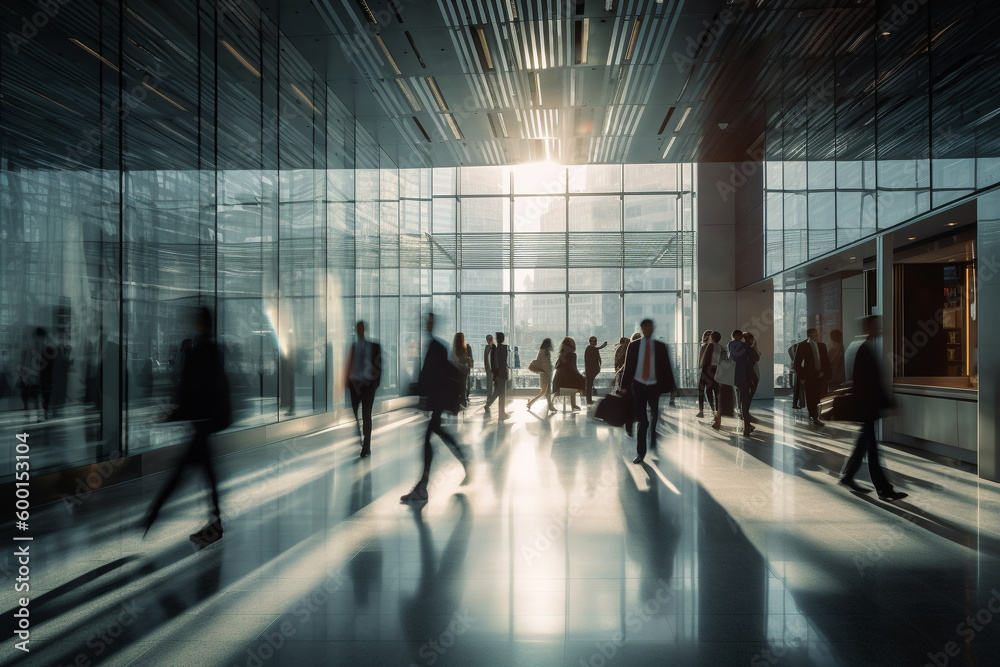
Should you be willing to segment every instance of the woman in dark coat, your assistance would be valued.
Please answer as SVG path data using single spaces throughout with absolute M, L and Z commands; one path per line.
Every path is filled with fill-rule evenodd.
M 585 379 L 577 369 L 576 343 L 571 337 L 565 337 L 561 343 L 553 379 L 553 391 L 557 396 L 561 388 L 571 388 L 583 393 L 585 387 Z M 574 393 L 571 397 L 572 409 L 576 412 L 580 409 L 576 402 Z

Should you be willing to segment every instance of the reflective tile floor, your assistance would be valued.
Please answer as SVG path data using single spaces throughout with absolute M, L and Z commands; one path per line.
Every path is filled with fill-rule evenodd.
M 810 427 L 782 401 L 755 405 L 761 424 L 751 438 L 710 429 L 689 400 L 662 411 L 658 453 L 633 466 L 634 440 L 582 413 L 531 414 L 522 399 L 510 402 L 511 419 L 501 426 L 474 408 L 448 425 L 470 449 L 475 462 L 472 483 L 460 488 L 464 470 L 446 448 L 438 446 L 427 505 L 415 508 L 398 503 L 418 477 L 425 416 L 407 409 L 377 418 L 372 458 L 360 459 L 353 425 L 221 459 L 225 537 L 196 553 L 187 536 L 205 522 L 206 502 L 199 477 L 178 494 L 145 541 L 135 526 L 163 479 L 162 474 L 36 511 L 33 517 L 30 654 L 15 650 L 10 631 L 0 646 L 0 664 L 261 666 L 268 665 L 712 665 L 998 665 L 1000 657 L 1000 485 L 981 481 L 966 469 L 889 448 L 884 456 L 896 485 L 911 496 L 893 505 L 840 488 L 835 482 L 854 433 L 849 426 Z M 7 624 L 16 603 L 10 582 L 0 594 Z M 16 568 L 12 548 L 3 548 L 3 570 L 9 583 Z

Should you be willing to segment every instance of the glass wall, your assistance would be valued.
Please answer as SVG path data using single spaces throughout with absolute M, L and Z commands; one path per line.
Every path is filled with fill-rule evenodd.
M 198 304 L 212 308 L 233 398 L 235 430 L 346 407 L 343 369 L 356 318 L 364 317 L 386 352 L 380 392 L 385 398 L 402 394 L 420 349 L 420 299 L 431 294 L 418 245 L 430 226 L 430 170 L 411 170 L 401 184 L 399 170 L 254 3 L 248 1 L 171 3 L 168 11 L 155 2 L 136 0 L 125 5 L 68 3 L 28 36 L 13 22 L 0 64 L 2 148 L 0 227 L 0 430 L 6 433 L 31 425 L 34 469 L 41 473 L 175 444 L 189 436 L 185 426 L 160 422 L 177 384 L 183 350 L 193 336 L 192 312 Z M 5 17 L 32 16 L 39 10 L 33 2 L 12 2 Z
M 492 167 L 433 170 L 433 234 L 432 260 L 433 302 L 464 333 L 481 360 L 486 335 L 503 330 L 512 351 L 515 387 L 537 386 L 537 376 L 525 370 L 545 337 L 553 339 L 556 348 L 565 335 L 575 338 L 582 371 L 582 351 L 591 335 L 610 344 L 602 353 L 604 372 L 598 379 L 598 387 L 608 387 L 613 370 L 613 348 L 621 336 L 631 336 L 645 316 L 657 322 L 656 336 L 678 350 L 680 340 L 691 339 L 695 222 L 692 203 L 696 185 L 693 165 L 599 165 L 568 167 L 540 163 L 509 168 Z M 695 362 L 678 357 L 673 360 L 679 377 L 694 375 L 681 371 Z M 441 321 L 440 331 L 454 332 Z M 482 377 L 481 361 L 475 375 Z
M 990 121 L 998 113 L 992 91 L 996 89 L 997 70 L 987 64 L 996 47 L 996 27 L 1000 19 L 993 2 L 926 2 L 900 3 L 881 0 L 851 10 L 852 19 L 831 27 L 837 36 L 789 71 L 780 85 L 782 99 L 770 100 L 765 155 L 765 277 L 772 276 L 1000 182 L 1000 125 Z
M 33 16 L 37 5 L 17 0 L 5 5 L 5 48 L 0 64 L 0 196 L 0 438 L 30 426 L 33 470 L 44 473 L 178 444 L 189 436 L 186 425 L 161 422 L 178 384 L 184 350 L 195 334 L 191 316 L 198 305 L 211 308 L 231 388 L 235 431 L 345 408 L 344 365 L 357 318 L 367 320 L 369 337 L 381 341 L 384 357 L 380 398 L 402 397 L 415 377 L 427 338 L 420 321 L 429 308 L 438 313 L 436 335 L 450 343 L 456 329 L 464 330 L 481 365 L 484 337 L 498 330 L 508 334 L 519 384 L 537 381 L 526 369 L 543 337 L 574 336 L 581 350 L 590 334 L 607 341 L 604 368 L 613 368 L 613 345 L 647 316 L 657 320 L 657 336 L 672 345 L 691 335 L 694 280 L 694 171 L 692 165 L 399 169 L 253 2 L 174 1 L 167 10 L 152 1 L 59 4 L 59 11 L 29 36 L 10 17 Z M 0 467 L 0 480 L 10 479 L 11 469 Z

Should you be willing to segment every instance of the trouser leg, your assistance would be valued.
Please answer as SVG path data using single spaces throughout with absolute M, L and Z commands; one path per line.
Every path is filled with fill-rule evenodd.
M 217 478 L 209 447 L 209 442 L 210 434 L 206 431 L 196 432 L 194 444 L 195 456 L 200 464 L 205 475 L 209 486 L 209 495 L 212 509 L 211 513 L 216 520 L 221 518 L 221 510 Z
M 431 435 L 436 429 L 440 428 L 441 414 L 441 410 L 432 412 L 425 434 L 423 454 L 423 470 L 420 483 L 426 485 L 429 479 L 430 470 L 433 457 L 433 449 L 431 443 Z
M 848 480 L 852 479 L 860 469 L 861 463 L 872 442 L 875 442 L 875 424 L 873 420 L 869 420 L 862 423 L 861 429 L 853 450 L 846 462 L 841 475 L 843 479 Z
M 638 383 L 633 383 L 632 390 L 634 413 L 634 417 L 636 424 L 636 435 L 637 457 L 644 458 L 647 452 L 646 434 L 649 428 L 649 418 L 647 414 L 648 403 L 645 385 Z
M 195 437 L 189 444 L 183 456 L 158 494 L 151 505 L 146 517 L 146 527 L 151 526 L 158 516 L 159 513 L 165 503 L 177 486 L 183 473 L 185 468 L 192 463 L 196 456 L 196 447 L 198 443 L 197 431 Z
M 370 386 L 364 388 L 361 396 L 362 416 L 363 449 L 370 450 L 373 424 L 372 418 L 373 406 L 376 392 L 375 387 Z

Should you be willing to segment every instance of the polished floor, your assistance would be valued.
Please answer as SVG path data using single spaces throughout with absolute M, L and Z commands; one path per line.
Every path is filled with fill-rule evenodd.
M 521 399 L 510 402 L 508 423 L 485 420 L 477 407 L 447 425 L 468 445 L 475 463 L 472 483 L 462 488 L 463 469 L 444 447 L 438 447 L 426 506 L 410 507 L 398 501 L 418 477 L 425 416 L 407 409 L 377 418 L 372 458 L 360 459 L 353 425 L 221 459 L 225 537 L 196 553 L 187 536 L 205 522 L 206 501 L 197 479 L 176 497 L 145 541 L 134 526 L 163 480 L 161 475 L 41 509 L 33 515 L 30 654 L 15 651 L 12 638 L 0 645 L 0 664 L 261 666 L 266 665 L 752 665 L 1000 665 L 1000 542 L 1000 485 L 978 480 L 969 470 L 889 448 L 884 458 L 896 484 L 911 496 L 895 504 L 849 492 L 835 483 L 854 432 L 849 426 L 811 427 L 782 400 L 755 406 L 761 423 L 751 438 L 709 428 L 689 400 L 663 409 L 658 453 L 633 466 L 634 440 L 582 413 L 533 414 Z M 0 593 L 5 619 L 11 618 L 16 597 L 10 584 Z M 12 548 L 6 548 L 2 568 L 9 582 L 16 567 Z M 12 545 L 9 525 L 1 538 Z

